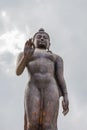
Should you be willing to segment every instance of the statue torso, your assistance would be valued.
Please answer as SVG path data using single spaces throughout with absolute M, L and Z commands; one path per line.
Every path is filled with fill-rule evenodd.
M 50 52 L 48 52 L 45 50 L 35 50 L 34 54 L 33 54 L 28 63 L 27 66 L 28 71 L 30 75 L 30 82 L 31 82 L 39 87 L 39 88 L 43 88 L 49 86 L 53 86 L 57 89 L 58 89 L 58 85 L 56 81 L 55 74 L 55 70 L 56 72 L 55 67 L 56 55 Z M 61 94 L 61 89 L 60 91 L 60 96 Z
M 42 80 L 42 81 L 46 80 L 44 81 L 51 80 L 51 78 L 54 78 L 55 66 L 55 57 L 52 53 L 48 52 L 45 50 L 36 49 L 34 53 L 30 59 L 27 65 L 28 70 L 32 79 L 33 77 L 35 80 L 39 80 L 39 82 L 41 78 Z
M 52 53 L 45 51 L 47 50 L 35 50 L 34 54 L 32 56 L 29 61 L 27 66 L 29 71 L 31 74 L 38 73 L 44 74 L 47 73 L 53 73 L 54 69 L 55 56 L 54 58 L 53 54 L 50 54 Z

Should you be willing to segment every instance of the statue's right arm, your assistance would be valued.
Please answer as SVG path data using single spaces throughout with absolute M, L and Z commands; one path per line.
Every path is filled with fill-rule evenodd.
M 26 66 L 29 61 L 30 57 L 33 55 L 35 47 L 34 48 L 34 44 L 33 44 L 31 39 L 28 39 L 30 40 L 26 41 L 24 48 L 24 52 L 20 53 L 18 57 L 17 62 L 16 73 L 17 75 L 21 75 L 24 70 Z
M 17 59 L 16 72 L 16 73 L 18 76 L 21 75 L 25 68 L 27 63 L 28 62 L 26 57 L 25 57 L 23 52 L 19 54 Z

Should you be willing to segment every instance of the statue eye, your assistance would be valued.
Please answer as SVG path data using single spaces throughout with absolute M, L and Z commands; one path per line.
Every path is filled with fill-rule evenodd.
M 37 35 L 37 38 L 40 39 L 41 37 L 41 35 Z
M 44 39 L 48 39 L 48 37 L 47 36 L 43 36 Z

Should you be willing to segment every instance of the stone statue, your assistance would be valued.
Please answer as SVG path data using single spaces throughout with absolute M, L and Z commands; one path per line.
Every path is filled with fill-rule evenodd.
M 68 113 L 69 109 L 69 104 L 67 90 L 66 85 L 63 74 L 63 61 L 61 57 L 53 53 L 49 50 L 50 44 L 50 38 L 48 34 L 41 28 L 33 37 L 33 39 L 29 39 L 25 44 L 24 51 L 19 54 L 17 62 L 16 74 L 19 75 L 21 75 L 26 67 L 29 74 L 29 80 L 27 84 L 27 86 L 25 90 L 24 105 L 25 114 L 24 119 L 24 130 L 57 130 L 57 121 L 59 106 L 59 100 L 60 96 L 63 96 L 62 106 L 63 108 L 63 114 L 65 115 Z

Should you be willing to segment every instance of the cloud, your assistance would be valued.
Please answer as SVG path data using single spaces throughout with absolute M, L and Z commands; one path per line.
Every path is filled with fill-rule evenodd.
M 21 33 L 17 28 L 12 28 L 12 30 L 6 32 L 0 36 L 0 65 L 2 70 L 9 74 L 15 73 L 13 72 L 13 68 L 15 67 L 15 61 L 17 56 L 19 52 L 23 50 L 24 45 L 26 37 L 25 34 Z
M 24 44 L 27 38 L 26 34 L 25 34 L 19 30 L 11 20 L 10 17 L 6 11 L 1 11 L 1 15 L 0 19 L 3 21 L 3 25 L 4 31 L 1 32 L 0 39 L 0 66 L 2 67 L 0 67 L 2 71 L 7 73 L 8 74 L 12 75 L 14 73 L 13 70 L 14 66 L 15 68 L 15 64 L 16 58 L 19 52 L 23 50 Z M 29 31 L 29 28 L 26 27 L 26 30 Z
M 1 52 L 0 53 L 3 53 L 4 51 L 8 51 L 15 55 L 18 51 L 19 50 L 21 50 L 23 46 L 23 42 L 25 41 L 25 35 L 20 32 L 15 28 L 13 30 L 9 31 L 4 34 L 3 33 L 0 37 L 1 45 Z

